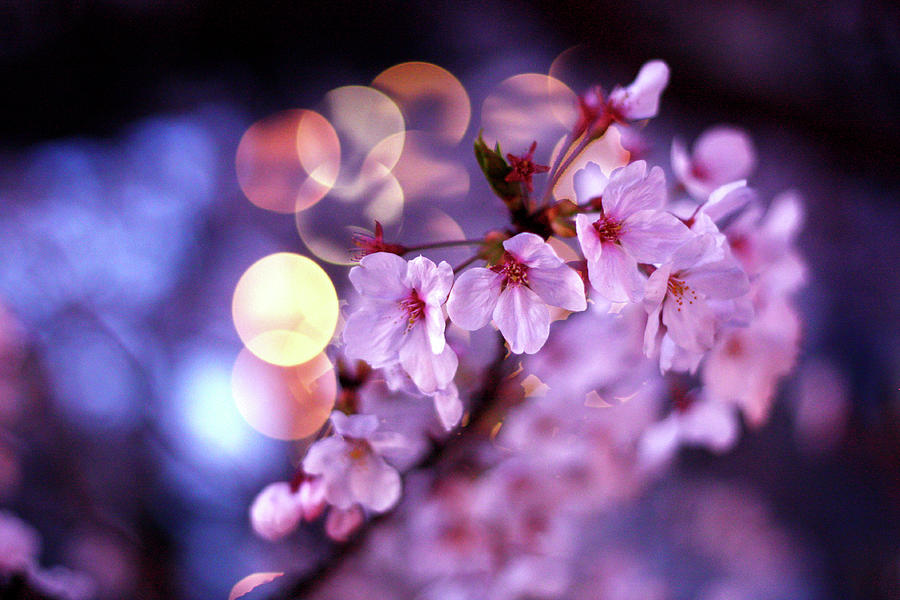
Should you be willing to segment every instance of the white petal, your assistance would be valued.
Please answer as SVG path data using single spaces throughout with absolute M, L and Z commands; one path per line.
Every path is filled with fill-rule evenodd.
M 378 420 L 377 416 L 370 414 L 347 415 L 340 411 L 333 411 L 331 415 L 331 420 L 336 432 L 342 436 L 357 439 L 367 439 L 378 429 Z
M 592 224 L 599 217 L 596 215 L 578 214 L 575 221 L 577 236 L 584 256 L 587 261 L 595 261 L 599 260 L 602 250 L 602 244 Z
M 418 256 L 408 263 L 405 284 L 410 289 L 416 289 L 420 298 L 428 304 L 439 306 L 445 301 L 453 282 L 452 267 L 443 260 L 438 267 L 429 258 Z
M 486 325 L 490 320 L 501 291 L 501 279 L 499 275 L 488 269 L 482 268 L 472 268 L 459 276 L 453 286 L 447 304 L 447 308 L 450 319 L 458 326 L 467 330 L 477 330 Z
M 346 456 L 347 443 L 339 437 L 335 436 L 331 436 L 314 442 L 308 450 L 306 455 L 303 460 L 303 468 L 306 473 L 313 475 L 323 475 L 330 470 L 332 471 L 342 463 L 346 461 Z
M 660 210 L 666 202 L 667 193 L 664 172 L 657 166 L 652 168 L 646 176 L 629 184 L 614 188 L 612 180 L 603 197 L 602 205 L 606 214 L 621 221 L 625 219 L 634 213 L 643 210 Z M 617 192 L 612 194 L 611 189 Z M 630 164 L 626 169 L 632 168 Z
M 660 317 L 662 305 L 658 303 L 651 311 L 648 316 L 644 334 L 643 349 L 644 355 L 649 358 L 655 355 L 659 349 L 660 341 L 659 331 L 660 325 Z
M 404 282 L 407 269 L 407 262 L 397 254 L 380 252 L 368 255 L 362 258 L 359 265 L 350 270 L 349 277 L 354 286 L 359 293 L 365 296 L 395 301 L 400 299 L 408 293 L 409 289 Z
M 752 141 L 747 133 L 740 129 L 724 126 L 720 126 L 706 130 L 694 144 L 692 161 L 705 176 L 704 178 L 714 186 L 745 178 L 752 173 L 755 166 L 755 153 Z
M 564 263 L 550 245 L 545 242 L 541 237 L 535 234 L 526 232 L 517 235 L 503 242 L 504 249 L 511 254 L 520 262 L 532 268 L 554 268 Z
M 594 162 L 590 161 L 584 167 L 575 172 L 573 180 L 575 193 L 578 203 L 582 204 L 587 202 L 602 195 L 609 180 L 602 170 L 600 166 Z
M 370 454 L 354 463 L 349 476 L 349 483 L 352 494 L 358 503 L 377 512 L 382 512 L 392 507 L 399 499 L 401 491 L 401 482 L 399 474 L 396 469 L 387 464 L 380 456 Z
M 346 541 L 363 522 L 365 517 L 362 509 L 358 506 L 350 506 L 343 509 L 333 507 L 329 512 L 326 518 L 325 525 L 326 534 L 333 540 L 340 542 Z
M 517 354 L 525 353 L 534 354 L 542 347 L 549 335 L 549 325 L 550 321 L 549 312 L 543 301 L 531 290 L 524 286 L 513 285 L 506 288 L 501 294 L 493 314 L 493 319 L 510 346 L 511 352 Z
M 637 262 L 617 245 L 612 243 L 603 243 L 603 252 L 598 261 L 588 261 L 588 274 L 592 287 L 603 297 L 614 302 L 626 302 L 638 300 L 644 287 L 644 281 L 637 269 Z
M 341 336 L 346 346 L 345 351 L 348 358 L 365 360 L 374 367 L 378 368 L 396 360 L 397 353 L 405 330 L 406 318 L 398 303 L 383 301 L 371 301 L 349 316 Z
M 456 385 L 451 383 L 446 389 L 438 390 L 433 397 L 435 408 L 442 425 L 448 432 L 459 423 L 463 413 L 463 405 L 459 397 L 459 393 Z
M 660 306 L 667 292 L 667 287 L 672 267 L 671 262 L 661 266 L 652 273 L 646 283 L 643 301 L 646 312 L 651 312 Z
M 289 483 L 281 481 L 269 484 L 258 494 L 250 508 L 250 518 L 252 527 L 256 533 L 267 540 L 274 541 L 284 537 L 296 528 L 302 516 L 302 506 L 297 495 L 292 491 Z
M 583 311 L 587 308 L 584 285 L 580 275 L 568 266 L 563 265 L 554 269 L 530 269 L 528 275 L 528 286 L 546 303 L 552 306 L 560 307 L 573 312 Z
M 735 260 L 725 260 L 714 263 L 703 265 L 697 268 L 687 270 L 682 272 L 685 282 L 698 292 L 711 298 L 728 299 L 740 297 L 749 291 L 749 281 L 747 275 Z
M 415 325 L 424 328 L 426 331 L 432 353 L 438 354 L 442 352 L 446 343 L 446 339 L 444 334 L 446 323 L 442 308 L 434 306 L 426 306 L 425 313 L 425 323 Z
M 632 120 L 651 118 L 657 114 L 660 95 L 668 83 L 669 75 L 669 68 L 662 60 L 652 60 L 643 65 L 634 81 L 626 89 L 618 88 L 611 93 L 610 100 L 625 118 Z
M 715 188 L 709 195 L 707 200 L 700 209 L 700 214 L 708 215 L 713 221 L 720 222 L 749 204 L 756 201 L 756 194 L 754 190 L 746 186 L 746 180 L 737 180 Z
M 685 146 L 679 138 L 674 138 L 671 148 L 670 159 L 673 171 L 677 180 L 685 184 L 694 178 L 690 171 L 691 169 L 690 157 Z
M 633 214 L 624 222 L 619 240 L 622 247 L 639 262 L 646 263 L 660 263 L 666 261 L 676 249 L 686 242 L 692 235 L 687 226 L 674 216 L 667 212 L 652 210 L 643 210 Z
M 414 328 L 409 334 L 400 349 L 400 363 L 404 369 L 410 376 L 420 391 L 429 394 L 448 385 L 455 374 L 459 362 L 455 353 L 447 344 L 440 354 L 434 354 L 431 349 L 426 335 L 423 328 Z
M 670 295 L 664 300 L 662 314 L 662 322 L 667 326 L 667 333 L 677 345 L 691 352 L 702 353 L 712 347 L 715 323 L 714 315 L 703 298 L 689 300 L 686 294 L 680 306 Z

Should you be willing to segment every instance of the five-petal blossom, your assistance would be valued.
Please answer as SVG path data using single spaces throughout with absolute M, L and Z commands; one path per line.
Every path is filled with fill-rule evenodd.
M 395 254 L 380 252 L 363 257 L 358 266 L 350 270 L 349 276 L 355 288 L 363 297 L 363 305 L 348 318 L 343 334 L 348 358 L 365 360 L 374 368 L 386 367 L 398 362 L 423 393 L 430 394 L 447 387 L 454 377 L 458 363 L 457 356 L 445 340 L 445 319 L 442 307 L 453 283 L 453 273 L 449 263 L 443 262 L 436 266 L 431 260 L 420 256 L 408 262 Z
M 599 215 L 578 214 L 576 218 L 577 235 L 588 266 L 588 274 L 591 285 L 602 297 L 614 302 L 638 301 L 644 286 L 644 278 L 638 270 L 638 263 L 660 263 L 668 259 L 672 252 L 690 238 L 691 234 L 688 228 L 674 216 L 662 210 L 666 197 L 664 174 L 658 166 L 647 172 L 645 161 L 638 161 L 614 171 L 605 187 L 595 190 L 590 181 L 602 186 L 603 180 L 596 172 L 600 168 L 591 162 L 575 175 L 580 203 L 600 196 L 603 210 Z
M 550 315 L 547 305 L 559 307 L 573 312 L 586 310 L 586 301 L 583 282 L 577 272 L 565 265 L 550 245 L 534 233 L 521 233 L 503 242 L 504 261 L 490 268 L 472 268 L 458 277 L 447 303 L 448 314 L 453 322 L 463 329 L 476 330 L 493 321 L 508 342 L 511 352 L 533 354 L 543 346 L 549 334 Z

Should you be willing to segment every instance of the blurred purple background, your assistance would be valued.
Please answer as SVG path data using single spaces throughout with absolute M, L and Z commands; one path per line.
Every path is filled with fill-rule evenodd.
M 253 537 L 246 509 L 260 487 L 289 473 L 289 447 L 251 431 L 230 404 L 231 365 L 241 346 L 231 321 L 231 293 L 248 265 L 272 251 L 304 251 L 291 218 L 256 209 L 242 194 L 234 173 L 235 149 L 246 127 L 277 110 L 314 106 L 335 85 L 366 84 L 385 68 L 409 60 L 433 61 L 458 76 L 470 94 L 474 114 L 463 147 L 476 135 L 480 103 L 492 87 L 515 72 L 546 72 L 555 56 L 578 43 L 601 84 L 628 81 L 647 58 L 664 58 L 673 70 L 659 119 L 647 129 L 659 143 L 650 157 L 664 164 L 673 134 L 692 140 L 706 127 L 723 121 L 748 129 L 756 144 L 760 162 L 753 183 L 767 196 L 794 187 L 806 197 L 808 216 L 800 242 L 812 276 L 800 299 L 806 325 L 799 367 L 783 385 L 772 419 L 724 457 L 686 450 L 673 470 L 623 517 L 622 531 L 599 533 L 595 541 L 624 540 L 684 584 L 673 597 L 694 598 L 689 564 L 678 564 L 679 525 L 666 498 L 708 497 L 726 507 L 734 496 L 760 499 L 774 523 L 807 550 L 795 598 L 900 598 L 900 284 L 895 265 L 900 259 L 900 170 L 896 167 L 900 136 L 900 9 L 890 2 L 762 3 L 583 2 L 273 3 L 258 9 L 209 1 L 187 3 L 111 0 L 88 2 L 5 2 L 0 9 L 0 78 L 5 84 L 0 132 L 0 384 L 0 506 L 33 526 L 43 539 L 41 562 L 89 573 L 103 598 L 224 598 L 235 581 L 251 571 L 302 569 L 324 542 L 303 530 L 290 544 L 271 545 Z M 8 581 L 0 598 L 21 597 L 22 581 Z M 463 222 L 464 205 L 441 207 L 477 232 L 482 225 Z M 345 268 L 327 268 L 339 287 L 345 280 Z

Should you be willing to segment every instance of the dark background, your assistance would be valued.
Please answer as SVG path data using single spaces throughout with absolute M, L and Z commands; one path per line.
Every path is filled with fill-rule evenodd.
M 430 60 L 462 78 L 497 54 L 554 55 L 573 44 L 588 44 L 604 82 L 627 81 L 646 59 L 660 57 L 669 62 L 673 75 L 663 106 L 689 139 L 710 124 L 723 121 L 739 124 L 757 135 L 762 177 L 774 186 L 793 181 L 809 199 L 811 214 L 802 241 L 814 282 L 803 296 L 809 324 L 803 355 L 827 357 L 847 375 L 852 409 L 845 440 L 833 455 L 807 463 L 785 441 L 785 409 L 778 410 L 769 429 L 749 436 L 732 455 L 722 458 L 688 454 L 687 467 L 728 476 L 738 472 L 767 490 L 778 514 L 793 524 L 820 553 L 830 580 L 823 583 L 832 598 L 896 598 L 900 583 L 900 415 L 897 390 L 900 385 L 900 297 L 896 266 L 900 259 L 897 155 L 900 148 L 900 8 L 894 2 L 666 2 L 662 0 L 587 3 L 568 0 L 482 3 L 445 0 L 415 3 L 383 2 L 257 3 L 113 1 L 1 2 L 0 11 L 0 79 L 3 83 L 0 152 L 13 159 L 33 146 L 63 137 L 109 138 L 132 122 L 153 114 L 183 112 L 212 101 L 233 103 L 256 118 L 286 107 L 313 105 L 331 86 L 365 82 L 390 65 L 409 60 Z M 173 567 L 164 560 L 147 567 L 161 597 L 171 592 L 164 573 Z M 168 534 L 149 518 L 136 530 L 165 550 Z

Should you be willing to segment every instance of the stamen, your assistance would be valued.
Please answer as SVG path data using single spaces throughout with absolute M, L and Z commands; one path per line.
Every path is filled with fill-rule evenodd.
M 682 280 L 675 277 L 669 277 L 667 284 L 667 288 L 668 292 L 673 298 L 678 306 L 677 310 L 680 312 L 685 300 L 687 300 L 688 304 L 693 304 L 693 301 L 698 299 L 696 292 Z
M 603 242 L 607 242 L 612 243 L 618 241 L 621 234 L 622 224 L 606 215 L 601 215 L 601 217 L 594 222 L 593 225 L 599 239 Z
M 515 259 L 509 252 L 504 254 L 504 261 L 491 269 L 503 276 L 502 283 L 503 290 L 509 285 L 528 285 L 528 267 Z
M 425 302 L 419 298 L 417 292 L 414 288 L 407 297 L 400 301 L 400 305 L 407 317 L 407 331 L 409 331 L 415 323 L 417 321 L 424 316 L 425 308 Z

